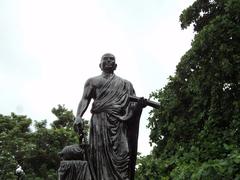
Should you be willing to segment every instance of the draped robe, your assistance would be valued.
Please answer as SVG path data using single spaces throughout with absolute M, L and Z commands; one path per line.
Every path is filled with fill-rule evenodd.
M 89 158 L 90 168 L 92 172 L 93 179 L 100 180 L 130 180 L 134 179 L 135 165 L 136 161 L 137 149 L 138 129 L 141 110 L 136 111 L 136 103 L 128 102 L 128 95 L 135 95 L 135 93 L 131 83 L 115 75 L 111 76 L 101 88 L 97 90 L 95 99 L 92 105 L 92 110 L 91 108 L 92 116 L 90 126 L 90 134 L 89 139 L 90 147 Z

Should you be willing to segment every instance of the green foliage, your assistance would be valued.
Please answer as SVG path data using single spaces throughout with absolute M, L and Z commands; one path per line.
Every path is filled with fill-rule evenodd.
M 74 118 L 75 118 L 72 111 L 68 111 L 65 107 L 64 105 L 58 105 L 58 107 L 56 108 L 54 108 L 53 107 L 52 112 L 58 119 L 54 121 L 51 125 L 53 128 L 72 128 L 73 126 Z
M 137 166 L 136 164 L 137 170 L 135 175 L 135 179 L 139 180 L 158 179 L 159 179 L 160 175 L 161 175 L 163 179 L 165 178 L 167 180 L 167 177 L 164 177 L 163 172 L 165 169 L 165 167 L 163 163 L 154 158 L 150 155 L 143 157 L 138 157 L 137 162 Z M 158 174 L 161 173 L 163 174 Z
M 11 179 L 16 179 L 15 171 L 17 164 L 20 164 L 25 172 L 26 178 L 30 180 L 43 179 L 53 180 L 57 179 L 57 169 L 58 169 L 60 160 L 57 154 L 64 146 L 72 144 L 78 143 L 78 139 L 76 135 L 70 127 L 72 121 L 74 117 L 73 112 L 68 110 L 63 106 L 59 105 L 57 108 L 53 108 L 53 112 L 58 118 L 58 122 L 54 121 L 54 126 L 49 129 L 45 126 L 47 126 L 47 120 L 39 121 L 35 121 L 34 125 L 36 130 L 32 132 L 30 130 L 30 126 L 33 121 L 25 116 L 16 115 L 12 113 L 11 116 L 6 116 L 0 115 L 0 179 L 6 180 Z M 66 122 L 65 124 L 64 119 Z
M 150 135 L 151 143 L 155 145 L 151 156 L 140 160 L 149 162 L 142 163 L 137 173 L 142 174 L 146 173 L 150 175 L 157 171 L 153 168 L 153 164 L 158 164 L 158 172 L 159 176 L 152 176 L 153 179 L 239 179 L 240 173 L 239 159 L 240 137 L 240 50 L 240 0 L 197 0 L 192 5 L 182 12 L 180 17 L 182 29 L 192 24 L 196 33 L 191 49 L 182 57 L 180 62 L 177 67 L 175 76 L 169 78 L 169 83 L 162 89 L 153 93 L 151 95 L 161 103 L 160 109 L 152 111 L 149 120 Z
M 30 131 L 29 125 L 31 124 L 31 119 L 30 119 L 25 116 L 18 116 L 13 113 L 9 116 L 6 116 L 0 115 L 0 150 L 1 148 L 0 155 L 0 179 L 14 179 L 14 175 L 16 167 L 18 161 L 25 157 L 24 150 L 25 152 L 25 147 L 24 147 L 26 143 L 25 141 L 29 139 L 29 135 Z

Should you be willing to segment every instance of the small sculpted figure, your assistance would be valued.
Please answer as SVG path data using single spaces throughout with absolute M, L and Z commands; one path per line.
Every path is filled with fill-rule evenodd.
M 135 97 L 135 90 L 130 82 L 115 75 L 114 72 L 117 66 L 114 55 L 108 53 L 103 55 L 99 66 L 102 71 L 101 75 L 88 79 L 85 84 L 83 95 L 78 107 L 77 114 L 74 125 L 75 131 L 79 132 L 83 126 L 83 120 L 82 118 L 92 98 L 93 102 L 91 110 L 92 116 L 90 122 L 89 147 L 88 156 L 88 161 L 92 177 L 95 180 L 133 180 L 134 178 L 137 150 L 137 145 L 139 122 L 142 110 L 147 104 L 147 100 L 143 98 L 139 98 L 137 102 L 130 101 L 130 97 Z
M 62 150 L 62 151 L 58 153 L 59 157 L 63 160 L 85 160 L 85 149 L 78 144 L 74 144 L 74 145 L 65 146 Z
M 79 144 L 75 144 L 67 146 L 64 147 L 58 154 L 61 159 L 60 166 L 58 170 L 58 180 L 92 180 L 91 174 L 90 173 L 89 166 L 87 160 L 86 153 L 88 150 L 88 145 L 84 143 L 83 144 L 84 134 L 82 133 L 79 134 Z

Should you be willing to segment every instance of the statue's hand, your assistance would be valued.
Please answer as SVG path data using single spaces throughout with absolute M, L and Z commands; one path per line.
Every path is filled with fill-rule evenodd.
M 137 106 L 140 108 L 145 108 L 147 105 L 147 99 L 146 99 L 143 97 L 141 97 L 138 101 Z
M 74 123 L 73 124 L 74 131 L 80 135 L 83 131 L 84 121 L 80 116 L 77 116 L 75 119 Z

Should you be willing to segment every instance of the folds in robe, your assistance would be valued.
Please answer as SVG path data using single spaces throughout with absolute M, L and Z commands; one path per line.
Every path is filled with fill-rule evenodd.
M 97 93 L 91 109 L 92 115 L 90 127 L 90 137 L 89 141 L 90 145 L 89 159 L 91 165 L 91 169 L 94 179 L 103 180 L 133 179 L 134 170 L 136 159 L 137 149 L 138 129 L 139 119 L 142 111 L 135 111 L 135 103 L 129 102 L 129 95 L 136 95 L 130 82 L 115 75 L 110 78 L 107 81 Z

